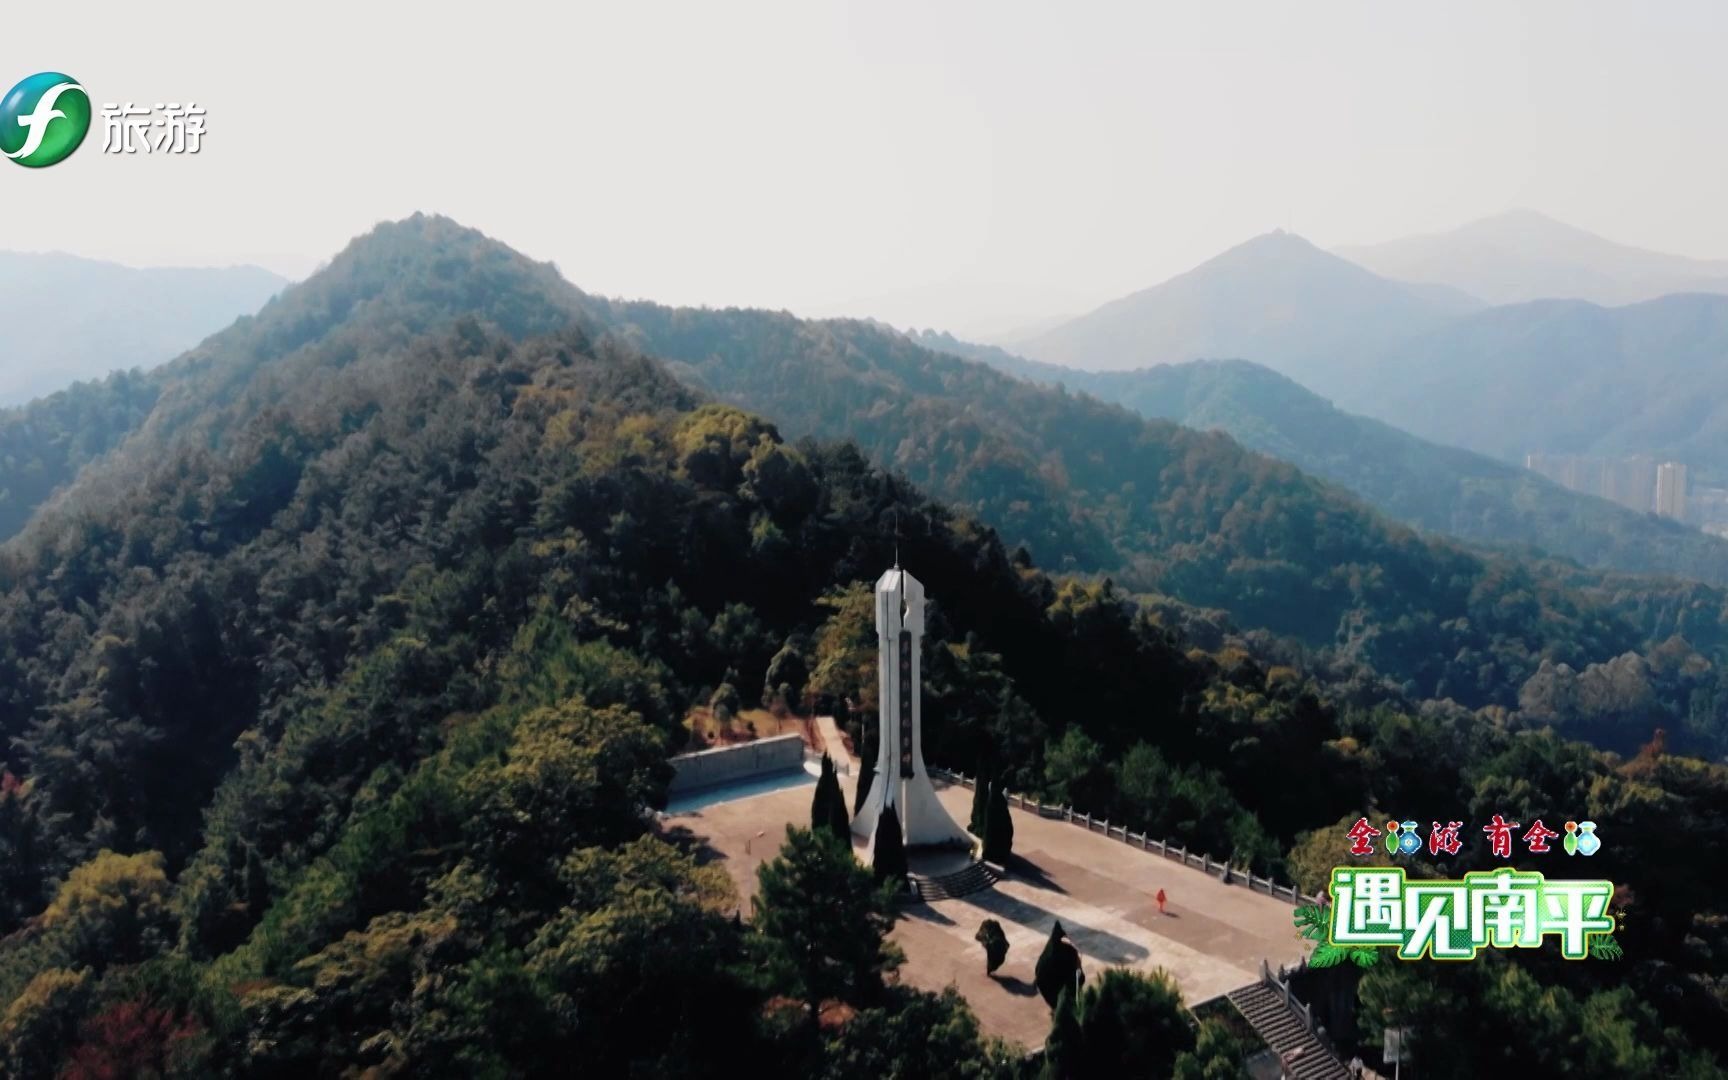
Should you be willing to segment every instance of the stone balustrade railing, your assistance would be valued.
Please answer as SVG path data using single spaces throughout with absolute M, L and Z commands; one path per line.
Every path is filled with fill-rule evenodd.
M 1260 963 L 1261 982 L 1282 996 L 1285 1005 L 1302 1021 L 1308 1032 L 1316 1038 L 1324 1049 L 1336 1059 L 1340 1056 L 1338 1048 L 1329 1035 L 1325 1027 L 1315 1021 L 1311 1007 L 1293 994 L 1290 979 L 1290 970 L 1281 965 L 1276 971 L 1272 970 L 1266 960 L 1262 959 Z M 1306 965 L 1305 958 L 1302 967 Z
M 1106 820 L 1096 819 L 1069 806 L 1042 804 L 1021 794 L 1010 792 L 1006 795 L 1009 805 L 1044 818 L 1069 822 L 1137 848 L 1219 876 L 1227 884 L 1235 884 L 1297 906 L 1323 903 L 1323 897 L 1301 894 L 1296 887 L 1253 874 L 1250 870 L 1233 867 L 1226 861 L 1212 859 L 1209 854 L 1192 852 L 1186 846 L 1128 830 L 1125 826 L 1113 826 Z M 976 779 L 942 769 L 931 767 L 930 775 L 969 789 L 976 789 Z

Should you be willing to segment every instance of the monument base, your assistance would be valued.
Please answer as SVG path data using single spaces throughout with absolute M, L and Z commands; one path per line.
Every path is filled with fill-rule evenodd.
M 921 771 L 902 781 L 892 781 L 885 785 L 879 772 L 851 825 L 853 836 L 871 840 L 887 802 L 892 799 L 901 822 L 903 841 L 908 850 L 920 848 L 940 848 L 970 850 L 978 841 L 952 819 L 939 801 L 929 776 Z
M 972 858 L 970 852 L 925 848 L 908 853 L 910 888 L 908 898 L 924 903 L 963 897 L 991 888 L 999 878 L 997 871 L 984 862 Z

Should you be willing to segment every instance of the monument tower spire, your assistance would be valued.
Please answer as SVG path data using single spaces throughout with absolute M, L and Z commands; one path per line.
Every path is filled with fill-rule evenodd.
M 893 806 L 902 825 L 906 846 L 972 846 L 973 838 L 954 822 L 937 798 L 921 752 L 921 660 L 925 604 L 924 585 L 900 567 L 897 543 L 895 567 L 885 572 L 875 585 L 876 617 L 879 651 L 879 681 L 878 752 L 874 782 L 851 827 L 856 835 L 872 838 L 884 807 Z

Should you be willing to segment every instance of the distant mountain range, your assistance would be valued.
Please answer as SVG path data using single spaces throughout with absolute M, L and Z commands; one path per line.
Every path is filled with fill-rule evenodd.
M 1728 585 L 1728 542 L 1676 522 L 1629 510 L 1608 500 L 1573 492 L 1521 467 L 1474 452 L 1431 442 L 1379 421 L 1341 411 L 1321 397 L 1261 365 L 1239 360 L 1203 361 L 1124 372 L 1085 372 L 1029 361 L 996 348 L 962 342 L 948 335 L 924 332 L 914 336 L 923 345 L 981 361 L 1023 378 L 1066 386 L 1130 408 L 1149 418 L 1168 420 L 1199 430 L 1220 429 L 1245 445 L 1345 487 L 1390 516 L 1422 529 L 1500 547 L 1533 548 L 1596 568 L 1673 575 Z
M 1454 287 L 1495 305 L 1556 298 L 1579 299 L 1610 306 L 1634 303 L 1669 294 L 1695 292 L 1728 293 L 1728 260 L 1702 260 L 1645 250 L 1614 242 L 1531 211 L 1516 210 L 1475 221 L 1447 232 L 1337 249 L 1337 254 L 1391 279 Z
M 1519 464 L 1528 451 L 1614 456 L 1645 452 L 1676 458 L 1728 480 L 1728 296 L 1686 293 L 1613 309 L 1574 300 L 1551 300 L 1494 308 L 1454 322 L 1398 346 L 1336 399 L 1419 435 Z
M 249 266 L 214 269 L 139 269 L 62 254 L 28 254 L 0 252 L 0 325 L 6 326 L 6 352 L 0 359 L 0 406 L 15 404 L 58 390 L 78 380 L 165 362 L 241 316 L 255 311 L 288 282 L 267 270 Z
M 1352 377 L 1356 369 L 1399 341 L 1483 306 L 1471 296 L 1443 286 L 1411 285 L 1382 278 L 1295 235 L 1277 232 L 1256 237 L 1167 282 L 1111 302 L 1088 314 L 1013 344 L 1013 351 L 1036 360 L 1094 370 L 1127 370 L 1204 358 L 1249 357 L 1311 386 L 1328 391 Z
M 1353 412 L 1377 418 L 1416 435 L 1520 465 L 1531 452 L 1612 457 L 1646 453 L 1686 461 L 1711 483 L 1728 481 L 1728 261 L 1695 260 L 1626 247 L 1526 210 L 1481 220 L 1447 233 L 1328 253 L 1295 236 L 1277 232 L 1256 238 L 1168 281 L 1004 348 L 1015 357 L 1093 373 L 1061 377 L 1111 400 L 1133 404 L 1131 391 L 1100 382 L 1098 374 L 1208 359 L 1245 359 L 1263 365 Z M 1408 520 L 1474 537 L 1477 531 L 1400 514 Z M 1296 457 L 1306 467 L 1350 485 L 1314 461 Z M 1276 454 L 1242 429 L 1231 432 Z M 1018 371 L 1047 381 L 1056 373 Z

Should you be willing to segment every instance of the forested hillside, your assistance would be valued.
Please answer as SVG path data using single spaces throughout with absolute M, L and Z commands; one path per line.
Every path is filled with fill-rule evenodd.
M 24 407 L 0 411 L 0 541 L 18 532 L 39 504 L 75 479 L 81 467 L 150 424 L 136 456 L 160 452 L 172 437 L 188 438 L 195 427 L 220 440 L 215 411 L 230 404 L 260 366 L 316 342 L 338 365 L 353 357 L 360 344 L 401 343 L 433 326 L 447 324 L 452 312 L 468 312 L 517 334 L 542 333 L 569 325 L 578 315 L 582 298 L 550 267 L 537 265 L 473 233 L 441 256 L 419 228 L 404 228 L 369 236 L 366 259 L 339 260 L 310 281 L 290 288 L 292 303 L 273 298 L 256 318 L 248 316 L 167 364 L 143 373 L 120 372 L 100 382 L 82 383 Z
M 1677 522 L 1569 490 L 1515 464 L 1420 439 L 1381 422 L 1343 412 L 1291 380 L 1255 363 L 1238 360 L 1215 360 L 1154 367 L 1131 372 L 1087 372 L 1026 360 L 997 348 L 961 342 L 948 335 L 925 331 L 914 338 L 928 347 L 979 361 L 1020 377 L 1087 393 L 1150 418 L 1169 420 L 1197 430 L 1222 430 L 1247 446 L 1349 490 L 1383 513 L 1422 530 L 1512 550 L 1534 549 L 1604 570 L 1678 577 L 1728 586 L 1728 542 Z
M 0 552 L 0 1061 L 8 1075 L 487 1076 L 548 1076 L 579 1060 L 596 1075 L 1015 1075 L 1017 1059 L 983 1043 L 962 1001 L 891 986 L 869 890 L 806 833 L 790 839 L 762 909 L 739 920 L 725 878 L 642 812 L 659 802 L 688 706 L 727 686 L 742 696 L 872 705 L 868 583 L 899 548 L 932 591 L 926 749 L 933 761 L 973 768 L 1313 887 L 1353 814 L 1590 813 L 1641 841 L 1606 847 L 1599 870 L 1628 886 L 1624 962 L 1569 964 L 1497 957 L 1477 974 L 1510 1009 L 1541 1009 L 1540 1028 L 1463 1007 L 1432 1017 L 1423 1036 L 1479 1071 L 1513 1060 L 1632 1076 L 1705 1075 L 1725 1045 L 1723 903 L 1704 874 L 1728 844 L 1728 772 L 1650 748 L 1630 761 L 1438 703 L 1414 704 L 1365 673 L 1213 625 L 1202 639 L 1108 583 L 1047 577 L 989 528 L 932 500 L 841 441 L 785 442 L 773 423 L 694 395 L 651 359 L 532 299 L 549 273 L 444 220 L 416 218 L 358 240 L 328 271 L 163 374 L 160 403 L 140 430 Z M 817 981 L 786 935 L 831 909 L 772 910 L 799 894 L 833 896 L 859 918 Z M 1395 965 L 1365 978 L 1363 995 L 1413 1008 L 1420 969 Z M 1228 461 L 1257 460 L 1220 437 L 1180 436 Z M 1198 1076 L 1239 1068 L 1227 1058 L 1178 1062 Z M 849 1020 L 810 1022 L 833 1002 Z
M 1690 293 L 1610 309 L 1581 301 L 1539 301 L 1483 311 L 1401 344 L 1337 400 L 1341 406 L 1369 414 L 1418 435 L 1518 463 L 1531 451 L 1609 456 L 1649 453 L 1687 462 L 1709 482 L 1721 484 L 1728 475 L 1728 413 L 1722 405 L 1728 381 L 1728 296 Z
M 379 343 L 401 345 L 449 311 L 471 311 L 514 334 L 543 333 L 575 323 L 667 360 L 682 380 L 771 419 L 791 437 L 851 438 L 877 466 L 890 468 L 999 531 L 1010 551 L 1023 545 L 1040 565 L 1112 576 L 1119 585 L 1229 612 L 1238 625 L 1286 635 L 1397 680 L 1409 694 L 1519 710 L 1609 737 L 1605 744 L 1630 750 L 1663 725 L 1684 746 L 1716 755 L 1728 730 L 1728 695 L 1715 690 L 1724 642 L 1724 596 L 1717 587 L 1604 576 L 1556 563 L 1478 553 L 1389 523 L 1341 491 L 1214 433 L 1200 433 L 1059 390 L 1039 387 L 919 346 L 875 324 L 841 321 L 813 322 L 761 311 L 679 309 L 594 299 L 501 245 L 438 222 L 455 254 L 426 255 L 423 235 L 401 227 L 368 237 L 366 261 L 346 260 L 171 366 L 172 383 L 142 429 L 135 458 L 158 454 L 170 435 L 220 445 L 226 436 L 210 425 L 217 410 L 259 399 L 249 379 L 268 362 L 275 379 L 321 379 L 270 359 L 317 342 L 316 357 L 341 366 Z M 1545 702 L 1533 679 L 1545 664 L 1584 676 L 1613 661 L 1632 668 L 1638 708 L 1618 708 L 1594 695 Z M 84 497 L 110 495 L 135 481 L 110 475 L 85 485 Z M 204 519 L 218 531 L 244 509 L 218 505 Z
M 151 374 L 119 371 L 100 382 L 79 383 L 22 409 L 0 410 L 0 541 L 19 531 L 37 507 L 59 489 L 69 484 L 85 464 L 110 450 L 140 426 L 156 402 L 157 382 Z
M 854 437 L 871 457 L 998 527 L 1010 545 L 1024 542 L 1042 563 L 1050 554 L 1015 526 L 1032 503 L 1019 462 L 1036 461 L 1045 494 L 1062 502 L 1038 515 L 1045 522 L 1067 515 L 1109 538 L 1115 560 L 1101 563 L 1061 550 L 1057 567 L 1111 573 L 1119 583 L 1230 612 L 1239 624 L 1289 635 L 1395 678 L 1413 695 L 1516 709 L 1523 689 L 1545 662 L 1579 672 L 1626 655 L 1641 657 L 1679 633 L 1683 666 L 1640 661 L 1644 708 L 1620 711 L 1614 745 L 1630 750 L 1663 725 L 1711 753 L 1722 751 L 1711 660 L 1724 643 L 1722 590 L 1690 583 L 1608 577 L 1541 560 L 1488 555 L 1390 523 L 1342 491 L 1218 435 L 1144 418 L 1089 397 L 1040 387 L 925 348 L 870 323 L 812 322 L 760 311 L 691 311 L 643 303 L 613 304 L 604 317 L 696 385 L 774 419 L 787 433 Z M 1600 730 L 1609 720 L 1605 706 L 1576 714 L 1577 722 Z M 1558 703 L 1546 716 L 1574 719 L 1573 707 Z

